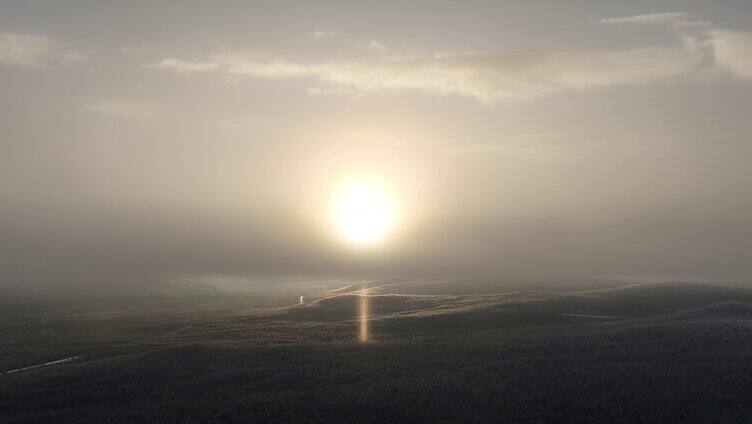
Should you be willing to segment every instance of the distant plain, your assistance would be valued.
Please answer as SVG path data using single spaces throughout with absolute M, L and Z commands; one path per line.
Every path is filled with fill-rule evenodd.
M 0 416 L 4 423 L 41 422 L 408 422 L 419 420 L 446 422 L 604 422 L 651 422 L 748 421 L 752 416 L 750 365 L 752 361 L 752 285 L 701 283 L 613 284 L 610 288 L 569 290 L 566 286 L 541 286 L 541 290 L 521 291 L 487 283 L 466 284 L 468 294 L 457 294 L 456 284 L 391 280 L 319 281 L 288 281 L 274 296 L 233 286 L 175 282 L 153 287 L 151 292 L 126 296 L 81 296 L 77 298 L 4 297 L 0 325 L 0 372 L 71 358 L 61 363 L 0 375 Z M 362 295 L 368 300 L 368 342 L 358 341 Z

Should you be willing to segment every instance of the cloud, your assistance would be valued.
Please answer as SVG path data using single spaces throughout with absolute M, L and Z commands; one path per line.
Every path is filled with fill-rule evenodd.
M 168 70 L 180 74 L 190 74 L 204 72 L 219 69 L 219 65 L 217 63 L 209 62 L 194 62 L 186 61 L 174 58 L 167 58 L 153 65 L 154 68 L 164 70 Z
M 153 67 L 183 74 L 212 71 L 222 72 L 230 75 L 269 79 L 306 79 L 315 81 L 315 85 L 307 91 L 313 95 L 349 94 L 359 96 L 365 93 L 419 91 L 436 95 L 458 95 L 487 103 L 520 101 L 567 90 L 582 91 L 612 86 L 653 83 L 691 75 L 714 67 L 726 70 L 738 78 L 752 79 L 752 33 L 717 28 L 712 22 L 696 19 L 691 13 L 667 12 L 601 19 L 599 22 L 610 24 L 644 24 L 665 25 L 677 31 L 676 43 L 651 45 L 632 49 L 576 51 L 526 51 L 495 54 L 449 53 L 377 56 L 366 60 L 338 60 L 305 62 L 268 54 L 227 51 L 212 55 L 205 61 L 191 62 L 173 58 L 167 58 Z M 383 52 L 388 48 L 375 40 L 354 43 L 354 46 Z
M 309 32 L 309 37 L 311 38 L 318 39 L 331 38 L 336 36 L 338 34 L 334 31 L 329 31 L 317 30 L 310 33 Z
M 308 87 L 306 91 L 308 95 L 321 96 L 349 96 L 355 98 L 361 97 L 363 93 L 359 92 L 355 90 L 344 87 L 336 87 L 332 88 L 324 87 Z
M 341 60 L 313 63 L 302 63 L 283 58 L 277 58 L 260 55 L 226 52 L 213 55 L 205 62 L 187 62 L 175 59 L 167 59 L 154 66 L 160 69 L 178 69 L 185 73 L 213 70 L 219 70 L 228 74 L 257 78 L 274 79 L 308 78 L 340 88 L 346 88 L 360 93 L 408 90 L 421 91 L 438 95 L 459 95 L 487 103 L 522 100 L 545 94 L 569 89 L 584 90 L 607 86 L 646 83 L 665 80 L 691 73 L 703 61 L 702 51 L 690 37 L 684 43 L 664 46 L 657 45 L 634 49 L 613 51 L 553 52 L 522 52 L 491 55 L 462 54 L 446 56 L 380 59 L 368 61 L 351 61 Z
M 752 79 L 752 33 L 719 28 L 709 21 L 693 19 L 692 14 L 672 12 L 670 13 L 662 13 L 603 19 L 598 22 L 605 23 L 626 23 L 659 24 L 667 25 L 678 30 L 694 30 L 701 39 L 696 43 L 707 48 L 713 64 L 718 68 L 728 71 L 737 78 Z
M 5 32 L 0 34 L 0 64 L 40 68 L 85 61 L 89 58 L 83 53 L 68 48 L 62 43 L 52 38 L 45 36 Z
M 144 120 L 152 117 L 154 113 L 154 109 L 152 105 L 144 103 L 109 99 L 102 99 L 93 102 L 86 105 L 87 109 L 103 115 L 120 118 Z
M 231 75 L 240 75 L 261 78 L 290 78 L 303 77 L 315 75 L 319 72 L 320 65 L 312 65 L 297 63 L 284 58 L 276 58 L 263 55 L 248 54 L 229 52 L 226 52 L 212 55 L 211 61 Z
M 726 30 L 713 30 L 711 33 L 711 43 L 713 47 L 714 58 L 717 65 L 729 71 L 735 76 L 739 78 L 752 79 L 752 33 Z
M 503 54 L 486 56 L 472 55 L 377 63 L 348 63 L 330 64 L 319 70 L 318 77 L 323 80 L 357 88 L 362 91 L 401 90 L 419 90 L 441 95 L 455 94 L 486 102 L 523 100 L 545 94 L 570 89 L 584 90 L 612 85 L 642 83 L 666 79 L 690 72 L 701 61 L 695 51 L 684 47 L 651 46 L 646 48 L 614 52 L 540 53 L 536 52 Z
M 359 48 L 373 50 L 382 52 L 388 50 L 388 47 L 384 44 L 375 40 L 369 40 L 367 41 L 360 41 L 353 44 L 354 47 Z
M 674 28 L 681 29 L 705 29 L 712 28 L 713 24 L 709 21 L 700 20 L 691 21 L 678 21 L 670 25 Z
M 609 24 L 652 24 L 656 25 L 678 23 L 687 21 L 691 19 L 691 14 L 682 12 L 664 12 L 666 13 L 644 14 L 626 17 L 620 17 L 601 19 L 598 22 Z

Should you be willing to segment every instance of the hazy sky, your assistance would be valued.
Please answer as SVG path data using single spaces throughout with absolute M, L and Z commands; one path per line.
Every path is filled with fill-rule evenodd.
M 82 281 L 123 283 L 177 275 L 260 274 L 376 274 L 518 279 L 572 277 L 752 280 L 752 143 L 752 1 L 469 1 L 391 2 L 18 1 L 0 0 L 0 285 L 51 285 Z M 359 180 L 380 181 L 399 205 L 398 223 L 386 242 L 369 250 L 343 245 L 331 227 L 330 205 L 340 186 Z

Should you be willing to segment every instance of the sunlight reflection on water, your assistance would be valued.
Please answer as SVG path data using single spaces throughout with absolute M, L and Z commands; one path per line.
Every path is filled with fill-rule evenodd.
M 359 342 L 364 343 L 368 341 L 368 325 L 369 303 L 369 297 L 368 299 L 369 289 L 364 289 L 360 291 L 359 298 Z

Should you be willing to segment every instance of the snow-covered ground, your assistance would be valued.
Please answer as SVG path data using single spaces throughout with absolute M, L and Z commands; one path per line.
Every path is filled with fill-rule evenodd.
M 4 372 L 0 372 L 0 375 L 14 373 L 28 370 L 43 367 L 69 362 L 84 357 L 82 356 L 73 356 L 75 357 L 70 357 L 58 360 L 30 366 L 17 369 L 11 370 Z
M 624 319 L 628 319 L 627 317 L 615 316 L 609 316 L 589 315 L 581 314 L 561 313 L 557 313 L 557 315 L 564 316 L 577 317 L 581 317 L 599 319 L 618 319 L 622 320 Z

